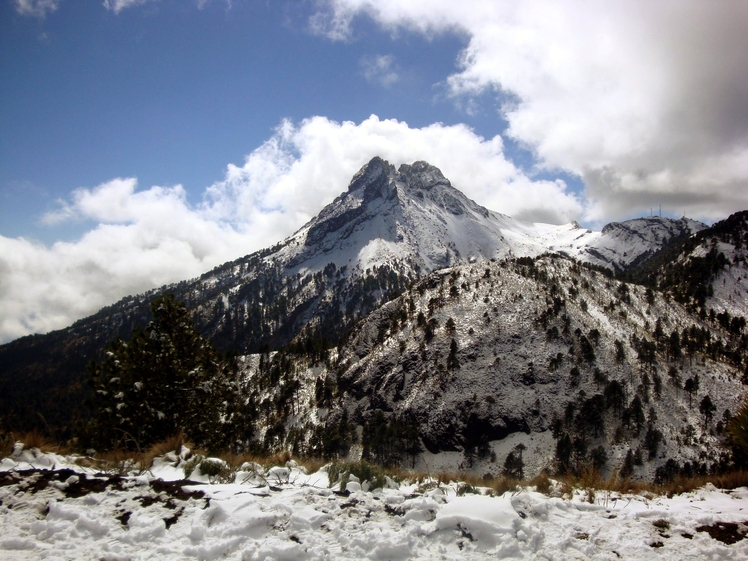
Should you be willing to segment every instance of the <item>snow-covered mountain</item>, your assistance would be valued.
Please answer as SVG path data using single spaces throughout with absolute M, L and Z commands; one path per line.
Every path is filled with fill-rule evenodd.
M 713 310 L 722 314 L 723 321 L 727 321 L 727 316 L 748 316 L 748 211 L 740 211 L 691 237 L 682 239 L 639 266 L 633 268 L 628 272 L 632 280 L 655 286 L 669 293 L 677 300 L 687 305 L 693 310 Z
M 669 240 L 701 229 L 703 225 L 688 220 L 642 219 L 606 226 L 602 232 L 593 232 L 573 223 L 561 226 L 518 221 L 482 207 L 454 188 L 438 169 L 423 161 L 397 168 L 379 158 L 373 158 L 354 176 L 346 190 L 294 235 L 272 247 L 224 264 L 194 280 L 186 281 L 127 298 L 63 330 L 44 335 L 25 337 L 0 347 L 0 401 L 6 421 L 27 428 L 41 422 L 36 412 L 43 412 L 45 422 L 66 433 L 85 392 L 83 381 L 86 363 L 100 353 L 105 343 L 117 335 L 128 338 L 133 328 L 148 321 L 148 303 L 158 294 L 171 292 L 194 310 L 194 320 L 201 331 L 212 338 L 218 349 L 241 354 L 277 349 L 292 343 L 298 349 L 325 349 L 339 343 L 361 320 L 435 270 L 505 259 L 535 257 L 548 253 L 567 255 L 617 272 L 660 253 Z M 532 343 L 518 339 L 519 346 Z
M 563 225 L 523 222 L 480 206 L 450 184 L 438 168 L 422 161 L 397 168 L 376 156 L 354 176 L 346 191 L 328 205 L 312 220 L 265 258 L 285 267 L 287 274 L 317 272 L 332 263 L 339 267 L 346 267 L 359 274 L 374 266 L 401 263 L 411 272 L 427 272 L 458 264 L 493 258 L 537 256 L 549 252 L 556 252 L 619 272 L 661 249 L 669 242 L 705 229 L 707 225 L 685 218 L 678 220 L 657 217 L 643 218 L 606 225 L 600 233 L 585 229 L 575 222 Z
M 644 261 L 673 241 L 686 238 L 707 228 L 706 224 L 683 217 L 677 220 L 655 216 L 629 220 L 624 222 L 614 222 L 606 225 L 601 232 L 586 231 L 567 244 L 549 244 L 548 249 L 573 257 L 581 261 L 611 269 L 616 273 L 620 273 Z

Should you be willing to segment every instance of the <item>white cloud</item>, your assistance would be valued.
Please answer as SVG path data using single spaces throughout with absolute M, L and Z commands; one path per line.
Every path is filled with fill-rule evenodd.
M 145 4 L 145 3 L 159 0 L 104 0 L 103 4 L 106 9 L 112 11 L 116 14 L 119 14 L 124 9 Z
M 189 205 L 182 186 L 138 188 L 135 178 L 115 179 L 93 188 L 79 188 L 53 212 L 43 218 L 49 224 L 78 220 L 96 221 L 97 225 L 76 242 L 58 242 L 49 247 L 20 238 L 0 237 L 0 342 L 31 333 L 61 328 L 126 295 L 196 276 L 219 264 L 268 246 L 294 232 L 345 189 L 355 171 L 377 154 L 397 165 L 423 159 L 441 168 L 454 185 L 485 206 L 520 218 L 564 222 L 575 218 L 583 211 L 580 203 L 560 182 L 532 181 L 504 157 L 501 138 L 483 139 L 464 125 L 450 126 L 435 124 L 418 130 L 395 120 L 381 120 L 373 116 L 359 124 L 348 122 L 338 123 L 318 116 L 296 124 L 284 120 L 270 139 L 248 156 L 242 166 L 229 165 L 224 179 L 207 188 L 201 205 Z
M 237 222 L 262 222 L 275 233 L 274 240 L 290 232 L 285 225 L 291 219 L 295 227 L 302 225 L 343 190 L 354 173 L 369 159 L 378 155 L 396 165 L 423 159 L 440 168 L 455 186 L 483 205 L 515 217 L 531 220 L 545 220 L 560 223 L 577 218 L 582 211 L 581 203 L 568 192 L 563 182 L 532 181 L 504 157 L 502 138 L 483 139 L 464 125 L 446 126 L 438 123 L 422 128 L 411 128 L 405 123 L 393 119 L 385 120 L 372 116 L 359 124 L 348 122 L 338 123 L 323 117 L 314 117 L 303 121 L 297 126 L 285 120 L 270 140 L 250 155 L 242 167 L 230 165 L 225 180 L 210 187 L 202 210 L 215 219 Z
M 468 34 L 469 44 L 459 57 L 460 70 L 447 79 L 452 95 L 463 98 L 494 90 L 510 100 L 501 109 L 509 125 L 507 133 L 534 151 L 543 166 L 568 170 L 583 177 L 591 203 L 586 218 L 598 220 L 629 215 L 660 202 L 670 210 L 704 218 L 719 217 L 748 206 L 748 171 L 743 164 L 748 148 L 748 70 L 740 54 L 748 52 L 748 2 L 704 2 L 700 0 L 614 0 L 608 3 L 585 0 L 466 0 L 458 3 L 451 0 L 327 0 L 325 9 L 311 18 L 312 29 L 337 40 L 350 38 L 356 14 L 366 14 L 391 31 L 405 29 L 428 35 L 455 31 Z
M 360 66 L 365 79 L 370 83 L 379 85 L 385 88 L 388 88 L 398 81 L 400 77 L 397 71 L 394 56 L 390 55 L 363 56 L 360 62 Z
M 62 0 L 14 0 L 17 13 L 23 15 L 44 18 L 47 14 L 57 10 L 61 1 Z

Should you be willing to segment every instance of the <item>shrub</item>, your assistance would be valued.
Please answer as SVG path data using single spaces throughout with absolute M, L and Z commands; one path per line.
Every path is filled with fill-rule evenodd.
M 358 462 L 348 463 L 339 463 L 335 462 L 329 465 L 327 469 L 330 487 L 338 483 L 340 489 L 344 490 L 351 474 L 357 477 L 361 483 L 368 482 L 371 490 L 387 486 L 387 474 L 381 466 L 362 460 Z

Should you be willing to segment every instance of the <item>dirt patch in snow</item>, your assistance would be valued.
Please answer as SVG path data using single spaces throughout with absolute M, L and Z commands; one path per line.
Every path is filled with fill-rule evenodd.
M 126 479 L 119 475 L 99 474 L 89 477 L 85 474 L 68 469 L 54 470 L 37 470 L 33 469 L 0 473 L 0 487 L 15 485 L 22 491 L 33 494 L 50 487 L 58 488 L 67 498 L 79 498 L 92 493 L 99 493 L 109 490 L 123 491 Z M 145 506 L 157 502 L 164 502 L 168 508 L 176 508 L 173 499 L 181 501 L 192 499 L 200 499 L 204 497 L 204 492 L 199 490 L 184 490 L 185 486 L 201 485 L 201 483 L 189 480 L 167 481 L 156 479 L 147 483 L 156 495 L 140 497 Z
M 745 538 L 748 533 L 748 520 L 741 523 L 717 522 L 709 526 L 703 525 L 696 528 L 697 532 L 706 532 L 714 539 L 728 545 L 736 543 Z

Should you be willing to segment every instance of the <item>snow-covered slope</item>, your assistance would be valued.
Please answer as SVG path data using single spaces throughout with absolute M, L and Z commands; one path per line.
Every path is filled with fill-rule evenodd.
M 559 561 L 588 559 L 729 560 L 748 558 L 748 540 L 744 539 L 746 488 L 722 491 L 709 484 L 699 490 L 670 497 L 576 490 L 565 493 L 558 483 L 546 495 L 531 487 L 495 496 L 485 495 L 490 489 L 469 487 L 457 481 L 441 483 L 433 479 L 407 481 L 371 491 L 350 480 L 344 493 L 330 487 L 327 469 L 309 474 L 294 462 L 264 470 L 259 466 L 235 473 L 231 483 L 210 483 L 198 475 L 194 481 L 184 481 L 183 461 L 173 453 L 157 458 L 155 467 L 143 473 L 105 474 L 77 466 L 74 459 L 28 451 L 2 461 L 0 468 L 0 556 L 5 560 L 151 560 L 251 561 L 424 560 L 554 559 Z
M 679 269 L 678 265 L 685 269 L 701 260 L 708 262 L 713 256 L 717 265 L 713 268 L 711 278 L 707 279 L 711 288 L 705 302 L 706 307 L 721 312 L 726 312 L 733 316 L 748 316 L 748 211 L 743 211 L 735 214 L 716 224 L 694 240 L 676 260 L 673 268 L 676 273 Z
M 724 315 L 722 321 L 728 321 L 727 313 L 731 317 L 748 315 L 748 211 L 740 211 L 689 237 L 669 246 L 643 263 L 632 268 L 626 273 L 632 280 L 650 285 L 668 293 L 694 311 L 708 313 L 713 310 Z
M 556 252 L 619 272 L 659 250 L 671 240 L 690 235 L 707 227 L 703 224 L 686 218 L 678 220 L 657 217 L 643 218 L 608 224 L 600 233 L 585 229 L 575 222 L 563 225 L 523 222 L 480 206 L 451 185 L 438 168 L 422 161 L 396 168 L 380 158 L 374 158 L 355 175 L 347 190 L 265 259 L 283 264 L 290 273 L 319 271 L 332 262 L 338 267 L 347 266 L 357 271 L 398 261 L 404 262 L 424 273 L 458 264 L 492 258 L 537 256 L 547 252 Z
M 684 217 L 678 220 L 659 217 L 649 217 L 607 224 L 600 233 L 573 227 L 575 223 L 557 228 L 539 238 L 548 250 L 560 253 L 592 264 L 610 269 L 618 274 L 645 260 L 674 240 L 686 237 L 706 229 L 707 225 Z
M 264 371 L 255 359 L 247 362 L 246 371 L 257 391 L 258 410 L 288 413 L 259 424 L 257 438 L 273 446 L 264 436 L 265 427 L 283 420 L 295 447 L 315 446 L 314 435 L 353 425 L 366 436 L 379 424 L 394 432 L 405 426 L 414 427 L 424 448 L 421 453 L 397 452 L 394 456 L 421 469 L 470 469 L 478 473 L 500 473 L 508 454 L 523 444 L 527 474 L 556 469 L 556 442 L 564 433 L 584 443 L 575 461 L 582 466 L 598 446 L 605 451 L 604 473 L 620 470 L 629 451 L 644 458 L 632 473 L 650 481 L 669 459 L 701 471 L 720 461 L 719 428 L 726 410 L 735 414 L 745 393 L 741 367 L 732 357 L 745 353 L 745 340 L 708 318 L 702 321 L 683 307 L 644 287 L 621 283 L 562 258 L 546 256 L 532 264 L 501 261 L 464 265 L 432 273 L 407 292 L 369 315 L 327 365 L 314 368 L 285 356 L 287 374 L 273 385 L 263 381 L 273 366 L 266 359 Z M 358 449 L 382 461 L 370 440 L 364 436 Z M 716 410 L 705 420 L 699 406 L 708 396 Z M 699 389 L 689 395 L 684 389 L 684 381 L 699 378 Z M 288 401 L 286 387 L 298 387 L 292 405 Z M 329 386 L 330 400 L 323 396 Z

